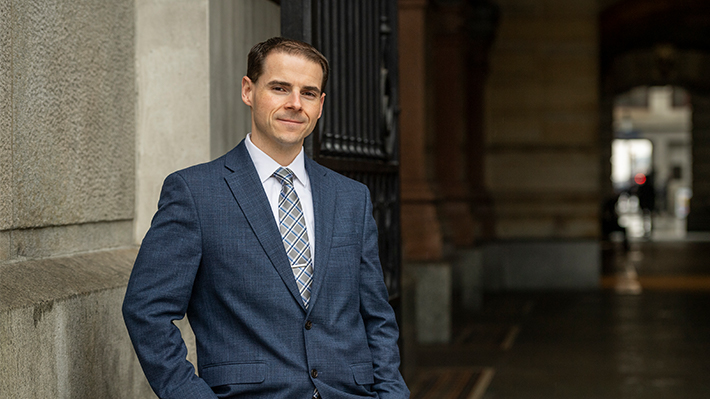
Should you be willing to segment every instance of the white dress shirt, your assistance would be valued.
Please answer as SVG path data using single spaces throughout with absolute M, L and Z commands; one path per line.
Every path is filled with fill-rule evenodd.
M 255 167 L 267 197 L 275 219 L 277 226 L 279 225 L 279 218 L 278 205 L 282 186 L 280 182 L 273 174 L 281 165 L 251 142 L 251 133 L 249 133 L 245 140 L 245 145 Z M 289 166 L 285 166 L 292 171 L 295 177 L 293 184 L 299 199 L 306 223 L 308 239 L 311 253 L 311 257 L 315 268 L 315 234 L 312 192 L 309 177 L 305 168 L 304 151 L 302 147 L 300 152 Z

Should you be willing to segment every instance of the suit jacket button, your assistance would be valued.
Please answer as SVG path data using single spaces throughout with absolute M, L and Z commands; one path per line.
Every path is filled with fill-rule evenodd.
M 313 378 L 317 378 L 318 377 L 318 373 L 316 369 L 312 369 L 311 371 L 311 375 Z
M 306 330 L 310 330 L 312 327 L 312 322 L 309 320 L 308 320 L 305 325 L 305 328 Z

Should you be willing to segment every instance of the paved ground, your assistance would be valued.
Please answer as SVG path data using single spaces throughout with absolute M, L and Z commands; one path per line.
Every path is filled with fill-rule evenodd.
M 435 398 L 488 399 L 641 399 L 710 399 L 710 242 L 686 239 L 655 242 L 632 242 L 631 251 L 625 253 L 618 244 L 604 246 L 604 274 L 600 290 L 587 292 L 515 293 L 485 295 L 483 310 L 476 313 L 456 312 L 453 344 L 418 346 L 416 358 L 419 373 L 417 378 L 410 382 L 414 399 Z

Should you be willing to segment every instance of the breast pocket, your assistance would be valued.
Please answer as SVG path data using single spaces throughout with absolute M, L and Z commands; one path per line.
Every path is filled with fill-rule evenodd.
M 348 235 L 334 235 L 331 245 L 331 248 L 335 248 L 353 245 L 359 245 L 360 239 L 358 235 L 354 234 Z

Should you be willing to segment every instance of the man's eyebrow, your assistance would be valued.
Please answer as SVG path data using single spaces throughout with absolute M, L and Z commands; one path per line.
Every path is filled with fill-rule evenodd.
M 320 88 L 319 88 L 316 86 L 305 86 L 303 89 L 307 91 L 314 91 L 318 94 L 322 93 L 321 92 Z
M 267 83 L 268 86 L 279 86 L 292 87 L 292 84 L 288 82 L 282 81 L 278 81 L 274 80 Z
M 293 86 L 290 82 L 280 81 L 274 80 L 267 83 L 268 87 L 278 86 L 282 86 L 290 88 Z M 303 90 L 308 91 L 314 91 L 318 94 L 322 93 L 321 92 L 320 88 L 316 86 L 305 86 L 304 85 Z

